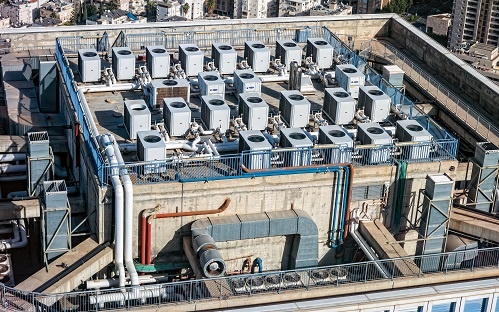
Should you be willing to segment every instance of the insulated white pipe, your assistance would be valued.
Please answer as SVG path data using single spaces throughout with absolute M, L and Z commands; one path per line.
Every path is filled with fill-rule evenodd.
M 124 252 L 123 247 L 124 235 L 124 231 L 123 227 L 124 223 L 124 217 L 123 213 L 124 203 L 124 198 L 123 187 L 120 180 L 119 175 L 118 162 L 114 152 L 114 148 L 107 135 L 101 135 L 101 144 L 105 149 L 106 156 L 112 167 L 114 167 L 111 178 L 115 194 L 114 196 L 115 214 L 115 264 L 118 269 L 119 279 L 119 286 L 124 287 L 126 282 L 123 258 Z
M 90 125 L 94 138 L 97 138 L 99 134 L 97 127 L 94 121 L 94 118 L 92 118 L 92 114 L 89 108 L 84 94 L 81 88 L 77 91 L 81 101 L 81 105 L 85 115 L 87 116 L 87 120 L 90 124 Z M 87 140 L 92 138 L 86 138 Z M 79 121 L 82 122 L 84 121 Z
M 144 300 L 147 298 L 158 297 L 165 298 L 167 295 L 165 287 L 159 286 L 146 286 L 139 289 L 134 289 L 129 292 L 116 292 L 91 296 L 89 298 L 89 302 L 93 305 L 98 304 L 102 305 L 108 302 L 123 302 L 126 300 L 133 300 L 140 299 Z
M 0 163 L 0 174 L 15 173 L 27 172 L 27 166 L 25 165 L 14 165 L 6 163 Z
M 141 85 L 140 84 L 132 83 L 123 83 L 119 84 L 114 84 L 110 86 L 105 85 L 93 86 L 83 86 L 79 87 L 79 91 L 86 93 L 102 92 L 121 91 L 137 90 L 141 89 Z
M 116 279 L 104 279 L 100 280 L 92 280 L 86 282 L 86 289 L 95 289 L 104 288 L 115 287 L 119 285 L 119 281 Z M 169 280 L 168 276 L 159 276 L 146 275 L 142 276 L 138 276 L 139 283 L 142 284 L 163 283 Z M 130 280 L 127 280 L 126 285 L 131 285 Z
M 257 77 L 259 77 L 263 83 L 268 82 L 281 82 L 288 81 L 289 79 L 289 77 L 284 75 L 285 76 L 273 75 L 261 75 Z
M 214 145 L 212 141 L 210 140 L 212 139 L 208 139 L 207 142 L 208 145 L 212 151 L 212 152 L 215 156 L 219 156 L 219 153 L 217 149 Z
M 126 168 L 121 168 L 120 173 L 124 187 L 125 194 L 124 213 L 124 252 L 125 264 L 130 277 L 132 286 L 137 286 L 139 283 L 138 275 L 133 260 L 132 250 L 133 230 L 133 185 Z M 111 134 L 110 138 L 113 143 L 114 151 L 119 167 L 124 167 L 125 163 L 123 159 L 117 143 Z
M 0 154 L 0 162 L 4 162 L 21 161 L 26 160 L 26 153 L 9 153 L 7 154 Z
M 13 222 L 13 227 L 14 239 L 4 240 L 0 241 L 0 251 L 4 251 L 9 249 L 22 248 L 26 246 L 28 242 L 26 232 L 25 223 L 23 219 L 20 219 L 14 228 L 14 224 Z

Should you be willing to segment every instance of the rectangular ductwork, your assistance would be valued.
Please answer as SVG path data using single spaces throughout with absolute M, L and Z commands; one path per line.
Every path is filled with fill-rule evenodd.
M 146 59 L 147 69 L 152 79 L 161 78 L 168 78 L 170 71 L 170 55 L 163 46 L 147 46 L 146 49 Z
M 50 179 L 53 173 L 53 157 L 50 149 L 48 132 L 43 131 L 41 132 L 31 132 L 27 133 L 28 149 L 28 159 L 27 157 L 28 165 L 28 183 L 27 188 L 29 196 L 37 196 L 42 191 L 41 184 L 44 181 Z
M 137 134 L 137 154 L 139 161 L 164 161 L 166 158 L 166 145 L 161 135 L 158 131 L 138 131 Z
M 333 48 L 328 42 L 321 38 L 307 38 L 307 52 L 306 57 L 311 56 L 314 63 L 321 69 L 326 69 L 331 67 L 333 63 Z
M 286 70 L 290 70 L 290 63 L 295 60 L 300 66 L 302 59 L 302 48 L 296 44 L 293 40 L 276 40 L 276 48 L 275 59 L 279 58 L 281 61 L 281 63 L 285 65 Z
M 396 129 L 395 134 L 399 141 L 400 142 L 427 142 L 432 141 L 433 137 L 429 132 L 425 129 L 415 120 L 398 120 L 396 124 Z M 431 151 L 429 145 L 420 146 L 412 145 L 403 148 L 403 158 L 412 160 L 419 159 L 425 159 L 429 157 Z
M 239 114 L 242 115 L 243 122 L 244 122 L 249 130 L 264 130 L 268 125 L 269 106 L 258 93 L 243 93 L 239 95 Z
M 43 187 L 44 191 L 42 211 L 42 222 L 43 228 L 42 230 L 43 236 L 42 235 L 44 255 L 48 261 L 62 254 L 71 248 L 70 239 L 70 227 L 69 223 L 70 217 L 70 209 L 68 206 L 67 188 L 64 180 L 58 180 L 54 181 L 47 181 L 43 182 Z
M 229 128 L 230 116 L 230 108 L 221 96 L 217 95 L 212 96 L 202 96 L 201 99 L 202 103 L 201 110 L 201 117 L 204 124 L 208 129 L 218 129 L 219 127 L 221 133 L 223 133 Z
M 359 123 L 357 130 L 357 141 L 360 141 L 361 145 L 387 145 L 392 144 L 392 137 L 377 123 Z M 363 151 L 365 152 L 364 156 L 368 164 L 373 164 L 384 163 L 388 161 L 390 157 L 390 150 L 383 148 L 371 148 Z
M 499 196 L 497 190 L 499 187 L 499 147 L 489 142 L 480 142 L 476 145 L 474 157 L 472 160 L 472 174 L 468 194 L 470 203 L 474 203 L 473 206 L 480 211 L 496 213 L 498 212 L 493 210 L 494 202 L 498 202 L 497 196 Z
M 204 53 L 200 50 L 196 44 L 179 44 L 179 60 L 184 71 L 186 75 L 190 77 L 199 75 L 197 74 L 203 71 L 204 59 Z
M 311 103 L 297 90 L 290 90 L 288 91 L 281 91 L 281 93 L 279 105 L 279 109 L 282 117 L 289 127 L 293 128 L 298 127 L 305 127 L 309 122 L 309 116 L 311 107 Z
M 188 131 L 190 127 L 191 117 L 191 111 L 188 104 L 182 98 L 178 97 L 176 98 L 163 98 L 163 113 L 165 125 L 168 130 L 169 136 L 183 136 Z
M 283 148 L 296 148 L 296 151 L 290 151 L 285 154 L 280 154 L 283 159 L 286 167 L 297 166 L 309 166 L 311 163 L 311 148 L 313 147 L 313 143 L 307 135 L 303 129 L 299 128 L 282 128 L 280 131 L 280 146 Z
M 337 65 L 335 71 L 335 81 L 337 82 L 338 86 L 342 88 L 348 92 L 353 98 L 357 99 L 359 96 L 359 87 L 364 86 L 365 82 L 365 75 L 361 72 L 353 65 L 349 64 L 343 65 Z
M 248 65 L 251 66 L 252 70 L 257 73 L 265 73 L 269 70 L 270 66 L 270 56 L 271 58 L 270 49 L 266 47 L 262 41 L 246 41 L 245 43 L 244 58 L 248 60 Z
M 261 79 L 251 70 L 235 70 L 234 73 L 234 85 L 238 94 L 246 93 L 248 92 L 261 94 Z
M 386 120 L 390 112 L 391 101 L 390 97 L 377 87 L 375 86 L 362 86 L 359 88 L 358 107 L 360 109 L 364 109 L 364 114 L 369 117 L 372 122 L 381 122 Z
M 239 152 L 241 153 L 247 151 L 254 152 L 252 153 L 243 153 L 243 162 L 246 167 L 251 170 L 260 169 L 265 169 L 270 168 L 271 161 L 270 158 L 271 156 L 269 152 L 272 150 L 272 146 L 266 138 L 260 131 L 256 130 L 248 130 L 239 132 Z
M 219 95 L 225 98 L 225 83 L 217 72 L 200 72 L 198 75 L 198 83 L 201 96 L 212 95 Z
M 136 133 L 139 131 L 146 131 L 150 130 L 151 124 L 151 113 L 144 100 L 128 100 L 124 102 L 125 109 L 124 110 L 124 122 L 125 128 L 128 134 L 130 139 L 135 140 L 136 138 Z
M 93 49 L 82 49 L 78 50 L 78 68 L 82 82 L 98 82 L 101 77 L 101 60 L 96 50 L 92 48 Z
M 135 56 L 129 47 L 112 47 L 112 69 L 115 76 L 117 80 L 132 80 L 135 76 Z
M 212 43 L 212 58 L 214 62 L 215 67 L 217 67 L 221 75 L 226 75 L 232 74 L 236 68 L 237 60 L 237 53 L 230 44 L 226 43 Z
M 355 115 L 356 109 L 356 101 L 342 88 L 325 88 L 324 101 L 323 109 L 326 115 L 332 120 L 334 124 L 339 125 L 348 124 L 352 123 Z
M 150 92 L 149 101 L 151 108 L 161 108 L 163 104 L 163 99 L 173 97 L 182 97 L 188 104 L 190 101 L 190 85 L 188 80 L 184 79 L 169 79 L 163 80 L 159 79 L 157 80 L 153 80 L 150 85 Z
M 340 148 L 331 150 L 325 155 L 327 163 L 344 163 L 351 162 L 352 158 L 353 139 L 349 135 L 341 126 L 335 125 L 328 125 L 326 126 L 320 126 L 319 131 L 318 138 L 319 144 L 328 144 L 341 145 L 341 150 Z

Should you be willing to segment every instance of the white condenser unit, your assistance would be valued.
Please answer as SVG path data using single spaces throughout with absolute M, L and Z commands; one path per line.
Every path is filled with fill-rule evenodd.
M 137 136 L 137 131 L 149 131 L 151 126 L 151 113 L 144 100 L 128 100 L 124 102 L 124 122 L 125 128 L 128 134 L 130 139 L 135 140 Z
M 311 149 L 313 146 L 313 142 L 301 128 L 282 128 L 280 131 L 280 147 L 285 148 L 295 148 L 298 150 L 293 150 L 287 151 L 283 153 L 279 153 L 280 160 L 284 161 L 286 167 L 295 166 L 309 166 L 311 163 Z
M 251 70 L 235 70 L 234 75 L 233 82 L 234 80 L 234 85 L 238 94 L 250 92 L 255 93 L 261 94 L 261 79 Z
M 290 63 L 295 60 L 300 66 L 302 59 L 302 48 L 296 44 L 293 40 L 276 40 L 276 50 L 275 59 L 280 58 L 282 64 L 286 65 L 286 70 L 290 70 Z
M 153 79 L 160 78 L 168 78 L 170 71 L 170 55 L 163 46 L 147 46 L 146 49 L 146 59 L 147 69 L 149 73 Z
M 327 145 L 332 144 L 341 146 L 341 148 L 324 151 L 324 156 L 326 159 L 327 163 L 344 163 L 351 162 L 352 156 L 353 140 L 346 131 L 345 129 L 338 125 L 328 125 L 326 126 L 320 126 L 319 129 L 318 140 L 319 144 L 323 144 Z
M 415 120 L 398 120 L 396 123 L 396 127 L 395 136 L 398 138 L 399 142 L 429 142 L 433 140 L 433 136 L 425 129 Z M 431 150 L 431 143 L 420 145 L 421 146 L 416 145 L 404 146 L 402 149 L 403 159 L 424 159 L 429 157 Z
M 331 119 L 334 124 L 338 125 L 349 124 L 353 122 L 356 110 L 356 102 L 343 88 L 338 87 L 338 88 L 325 88 L 324 102 L 323 109 L 326 115 Z
M 182 136 L 188 131 L 190 127 L 191 117 L 191 111 L 188 104 L 180 97 L 173 98 L 163 98 L 163 114 L 165 125 L 168 130 L 169 136 Z
M 163 104 L 163 98 L 178 97 L 182 97 L 188 104 L 190 101 L 190 85 L 188 80 L 184 79 L 169 79 L 165 80 L 159 79 L 151 82 L 148 89 L 150 90 L 149 103 L 152 108 L 161 108 Z
M 200 72 L 198 75 L 198 83 L 201 96 L 208 95 L 219 95 L 225 98 L 225 83 L 217 72 Z
M 390 97 L 377 87 L 375 86 L 363 86 L 359 88 L 358 108 L 364 108 L 364 114 L 369 117 L 372 122 L 381 122 L 386 120 L 390 112 L 391 101 Z
M 112 47 L 112 69 L 115 76 L 117 80 L 132 80 L 135 76 L 135 62 L 136 64 L 135 56 L 131 50 L 127 47 Z
M 138 131 L 137 134 L 137 154 L 139 161 L 162 161 L 166 160 L 166 144 L 158 131 Z
M 239 104 L 239 114 L 242 115 L 243 122 L 244 122 L 249 130 L 264 130 L 268 125 L 269 106 L 263 98 L 257 93 L 243 93 L 238 96 L 240 97 Z
M 95 49 L 79 49 L 78 52 L 78 68 L 81 78 L 82 82 L 96 82 L 100 80 L 101 76 L 101 61 L 100 57 Z
M 357 133 L 357 140 L 363 145 L 388 145 L 392 144 L 392 137 L 377 123 L 371 122 L 373 123 L 362 123 L 358 124 Z M 363 157 L 365 161 L 369 164 L 373 164 L 384 163 L 388 162 L 390 155 L 390 150 L 385 148 L 370 148 L 368 149 L 363 149 Z
M 201 117 L 203 122 L 207 129 L 215 129 L 219 128 L 222 133 L 226 131 L 229 127 L 230 117 L 230 108 L 221 96 L 217 95 L 212 96 L 202 96 Z
M 298 127 L 304 127 L 308 124 L 309 120 L 309 116 L 311 107 L 311 103 L 297 90 L 291 90 L 287 91 L 281 91 L 281 93 L 279 105 L 279 109 L 282 117 L 289 127 L 293 128 Z
M 331 67 L 333 63 L 333 48 L 328 42 L 321 38 L 307 38 L 307 57 L 310 56 L 312 57 L 312 61 L 320 68 L 322 69 Z
M 224 43 L 212 43 L 212 58 L 214 62 L 215 67 L 217 67 L 221 75 L 225 75 L 232 74 L 236 68 L 237 60 L 237 53 L 230 44 Z
M 256 130 L 248 130 L 239 132 L 239 152 L 241 153 L 247 151 L 254 153 L 243 153 L 243 162 L 246 167 L 251 170 L 260 169 L 265 169 L 270 168 L 271 162 L 271 157 L 270 153 L 264 153 L 272 150 L 272 145 L 260 131 Z
M 365 82 L 365 75 L 361 72 L 353 65 L 349 64 L 343 65 L 337 65 L 335 71 L 335 79 L 339 87 L 343 88 L 345 90 L 350 93 L 352 97 L 356 99 L 358 98 L 359 88 L 360 86 L 364 86 Z
M 196 44 L 179 44 L 179 58 L 182 68 L 187 76 L 197 76 L 199 72 L 203 72 L 204 58 L 204 53 L 200 50 Z
M 257 73 L 264 73 L 268 71 L 270 67 L 270 56 L 271 58 L 270 49 L 261 41 L 246 41 L 245 43 L 244 58 L 248 60 L 248 65 L 251 66 L 252 70 Z

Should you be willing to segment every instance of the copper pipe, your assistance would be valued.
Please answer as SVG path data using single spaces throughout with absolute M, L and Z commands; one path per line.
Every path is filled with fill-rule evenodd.
M 139 234 L 141 238 L 141 246 L 139 260 L 141 264 L 145 264 L 145 260 L 146 244 L 147 240 L 146 233 L 146 227 L 147 217 L 159 210 L 162 206 L 158 205 L 154 208 L 150 209 L 146 209 L 141 212 L 141 216 L 139 221 L 140 225 L 140 232 Z

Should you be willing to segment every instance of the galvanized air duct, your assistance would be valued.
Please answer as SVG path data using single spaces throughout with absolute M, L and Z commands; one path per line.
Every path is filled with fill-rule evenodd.
M 206 234 L 202 234 L 193 238 L 193 248 L 199 258 L 200 264 L 206 277 L 217 277 L 221 276 L 225 273 L 226 269 L 226 265 L 215 243 L 215 241 L 210 235 Z

